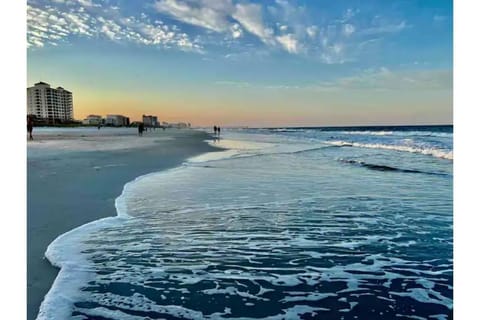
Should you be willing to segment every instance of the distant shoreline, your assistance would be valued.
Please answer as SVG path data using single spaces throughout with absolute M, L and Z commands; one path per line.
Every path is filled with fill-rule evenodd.
M 452 127 L 453 129 L 454 124 L 427 124 L 423 125 L 351 125 L 329 126 L 277 126 L 267 127 L 245 126 L 234 126 L 230 127 L 225 125 L 225 128 L 229 128 L 252 129 L 280 129 L 284 128 L 293 129 L 332 129 L 355 128 L 359 128 L 364 129 L 369 128 L 373 129 L 386 128 L 418 128 L 425 127 L 423 128 L 442 127 Z

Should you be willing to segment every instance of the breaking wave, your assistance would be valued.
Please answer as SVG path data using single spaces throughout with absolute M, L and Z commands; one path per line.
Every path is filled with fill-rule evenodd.
M 378 149 L 399 151 L 402 152 L 407 152 L 420 154 L 427 155 L 442 159 L 453 160 L 453 151 L 448 151 L 439 149 L 431 148 L 422 148 L 417 146 L 395 145 L 383 144 L 363 143 L 343 141 L 326 141 L 326 143 L 337 146 L 355 147 L 362 148 Z

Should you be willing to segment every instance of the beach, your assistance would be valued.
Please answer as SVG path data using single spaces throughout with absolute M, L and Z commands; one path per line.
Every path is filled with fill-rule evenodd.
M 60 235 L 86 223 L 102 218 L 116 215 L 115 200 L 121 193 L 125 184 L 139 176 L 149 173 L 179 166 L 188 158 L 217 149 L 204 142 L 211 137 L 205 132 L 190 130 L 178 130 L 174 129 L 149 131 L 142 137 L 138 137 L 135 128 L 119 129 L 105 129 L 89 128 L 75 129 L 47 128 L 43 129 L 35 128 L 33 141 L 28 141 L 27 174 L 27 290 L 28 319 L 35 319 L 42 301 L 52 284 L 58 272 L 44 257 L 48 245 Z

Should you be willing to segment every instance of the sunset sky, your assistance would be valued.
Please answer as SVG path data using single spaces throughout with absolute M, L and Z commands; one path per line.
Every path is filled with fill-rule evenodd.
M 196 0 L 156 0 L 146 1 L 112 0 L 29 0 L 27 7 L 27 39 L 28 43 L 27 86 L 42 81 L 73 91 L 75 119 L 82 119 L 89 114 L 123 114 L 136 121 L 144 114 L 156 114 L 161 121 L 185 121 L 197 125 L 250 126 L 303 126 L 397 124 L 452 124 L 452 64 L 453 32 L 452 1 L 435 0 L 403 1 L 313 1 L 278 0 L 274 1 Z

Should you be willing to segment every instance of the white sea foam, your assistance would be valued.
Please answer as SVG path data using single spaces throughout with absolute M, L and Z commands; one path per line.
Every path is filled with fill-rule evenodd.
M 419 288 L 410 288 L 405 292 L 390 292 L 390 294 L 400 296 L 406 296 L 423 303 L 435 303 L 442 304 L 451 310 L 453 307 L 453 301 L 448 298 L 443 296 L 437 292 L 431 289 Z M 432 298 L 432 296 L 435 297 L 436 298 Z
M 48 247 L 45 256 L 54 267 L 61 268 L 52 286 L 42 302 L 39 312 L 37 316 L 37 320 L 58 319 L 67 319 L 71 314 L 73 302 L 81 296 L 80 289 L 85 283 L 94 278 L 95 272 L 93 266 L 81 252 L 87 247 L 83 243 L 85 235 L 104 227 L 118 223 L 118 217 L 109 217 L 83 225 L 59 236 Z
M 448 315 L 442 314 L 437 314 L 435 315 L 430 315 L 429 318 L 432 319 L 442 320 L 446 320 L 448 319 Z
M 363 131 L 359 131 L 353 130 L 355 131 L 339 131 L 343 134 L 354 135 L 361 135 L 384 136 L 413 136 L 434 137 L 442 137 L 451 138 L 454 134 L 447 132 L 422 131 L 369 131 L 367 130 Z
M 340 133 L 344 134 L 355 135 L 376 135 L 380 136 L 387 135 L 391 135 L 395 132 L 391 131 L 341 131 Z
M 201 312 L 174 305 L 169 305 L 159 306 L 152 301 L 141 294 L 135 293 L 129 297 L 122 296 L 106 293 L 97 295 L 98 300 L 105 306 L 116 307 L 121 306 L 126 309 L 147 312 L 155 312 L 168 315 L 176 318 L 187 319 L 242 319 L 253 319 L 255 318 L 243 317 L 239 318 L 229 316 L 231 312 L 230 308 L 225 308 L 223 312 L 217 312 L 207 315 Z M 282 313 L 264 318 L 270 320 L 296 319 L 300 320 L 304 314 L 316 315 L 321 311 L 330 311 L 327 308 L 313 307 L 305 305 L 296 305 L 292 307 L 284 309 Z M 140 317 L 125 313 L 120 310 L 113 310 L 106 307 L 91 308 L 93 309 L 81 308 L 76 309 L 89 316 L 106 317 L 121 320 L 130 320 L 145 319 L 145 317 Z M 246 305 L 252 306 L 252 303 Z
M 288 302 L 309 301 L 317 301 L 322 300 L 329 297 L 335 297 L 336 295 L 337 294 L 329 293 L 312 293 L 308 294 L 302 293 L 302 295 L 287 296 L 280 301 L 284 302 Z
M 395 316 L 401 318 L 405 318 L 417 320 L 427 320 L 427 318 L 413 315 L 400 314 L 396 314 Z
M 453 160 L 453 151 L 449 151 L 432 148 L 423 148 L 411 146 L 399 145 L 378 144 L 368 143 L 361 143 L 344 141 L 338 140 L 340 141 L 327 141 L 326 143 L 337 146 L 348 146 L 362 148 L 380 149 L 389 150 L 422 154 L 444 159 Z
M 258 141 L 252 141 L 237 139 L 222 139 L 213 141 L 209 140 L 207 142 L 212 146 L 226 149 L 221 151 L 206 153 L 188 159 L 187 163 L 204 163 L 214 161 L 237 158 L 242 158 L 276 154 L 290 154 L 318 150 L 325 147 L 325 143 L 282 143 Z M 243 135 L 236 134 L 236 137 Z

